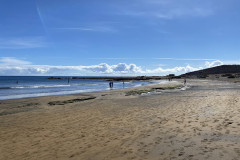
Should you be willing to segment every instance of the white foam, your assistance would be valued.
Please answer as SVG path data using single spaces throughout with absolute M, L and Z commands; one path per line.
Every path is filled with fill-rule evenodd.
M 27 98 L 34 97 L 50 96 L 65 95 L 75 94 L 79 93 L 90 92 L 100 91 L 101 90 L 91 89 L 85 89 L 83 90 L 66 91 L 55 92 L 47 93 L 34 93 L 28 94 L 12 95 L 4 96 L 0 96 L 0 100 L 15 99 Z
M 9 87 L 12 89 L 17 89 L 30 88 L 45 88 L 58 87 L 68 87 L 71 85 L 40 85 L 36 86 L 23 86 Z

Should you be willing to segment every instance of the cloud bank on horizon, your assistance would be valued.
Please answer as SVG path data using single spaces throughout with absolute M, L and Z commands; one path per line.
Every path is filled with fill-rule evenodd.
M 184 66 L 180 66 L 172 68 L 166 68 L 158 67 L 154 69 L 142 69 L 142 67 L 135 64 L 118 63 L 114 65 L 110 65 L 106 63 L 102 63 L 97 65 L 81 66 L 65 66 L 43 65 L 35 65 L 30 62 L 12 57 L 0 57 L 0 75 L 4 76 L 11 75 L 16 75 L 20 76 L 27 75 L 36 75 L 40 76 L 49 75 L 66 75 L 70 76 L 73 75 L 84 76 L 117 75 L 164 75 L 168 74 L 173 73 L 178 75 L 184 73 L 198 70 L 221 65 L 225 64 L 221 61 L 217 60 L 209 62 L 210 61 L 206 61 L 204 66 L 200 67 L 193 67 L 189 65 Z

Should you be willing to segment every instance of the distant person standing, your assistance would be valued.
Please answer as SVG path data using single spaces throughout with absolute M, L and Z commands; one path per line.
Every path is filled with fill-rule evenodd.
M 70 78 L 68 78 L 68 85 L 70 82 Z
M 109 82 L 109 87 L 111 90 L 111 82 Z
M 110 89 L 114 88 L 113 87 L 113 81 L 112 81 L 108 83 L 110 84 L 109 85 Z
M 16 84 L 18 84 L 19 83 L 17 79 Z
M 184 85 L 186 85 L 186 79 L 184 79 Z

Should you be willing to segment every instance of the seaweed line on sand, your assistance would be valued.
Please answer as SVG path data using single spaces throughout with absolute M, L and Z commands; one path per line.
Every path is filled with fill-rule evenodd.
M 140 95 L 146 93 L 152 92 L 154 91 L 159 92 L 163 90 L 167 90 L 180 89 L 185 86 L 181 85 L 176 85 L 174 86 L 159 87 L 158 87 L 147 89 L 137 90 L 133 90 L 126 92 L 125 96 L 138 95 Z
M 93 96 L 89 97 L 81 98 L 77 99 L 73 99 L 62 101 L 54 101 L 47 103 L 50 105 L 65 105 L 65 104 L 78 102 L 88 100 L 94 99 L 97 97 L 91 97 Z

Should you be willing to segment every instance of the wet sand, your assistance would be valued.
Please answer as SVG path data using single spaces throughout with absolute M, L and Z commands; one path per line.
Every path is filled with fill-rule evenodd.
M 219 159 L 239 159 L 240 155 L 240 84 L 207 80 L 192 80 L 187 83 L 188 89 L 183 89 L 159 90 L 153 94 L 135 95 L 126 96 L 126 92 L 137 89 L 116 90 L 78 95 L 44 97 L 13 100 L 0 101 L 0 160 L 30 159 L 39 160 L 47 159 L 104 160 L 142 160 L 147 159 L 152 160 L 175 159 L 210 159 L 214 160 Z M 153 87 L 153 86 L 139 88 L 138 90 L 146 90 Z M 160 88 L 163 86 L 154 86 L 156 88 Z M 78 99 L 89 99 L 81 101 Z M 170 86 L 175 85 L 173 82 Z

